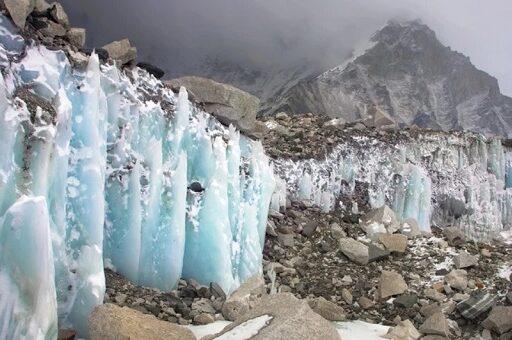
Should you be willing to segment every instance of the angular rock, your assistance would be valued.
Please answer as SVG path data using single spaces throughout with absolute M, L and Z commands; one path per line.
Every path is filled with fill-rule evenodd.
M 414 238 L 420 235 L 421 235 L 421 231 L 417 222 L 416 219 L 412 218 L 408 218 L 404 220 L 403 220 L 400 227 L 400 233 L 407 236 L 410 239 Z
M 227 125 L 232 124 L 244 133 L 250 133 L 255 129 L 256 115 L 259 109 L 260 103 L 258 98 L 233 86 L 221 83 L 209 79 L 193 76 L 170 80 L 165 82 L 169 86 L 177 88 L 183 86 L 192 91 L 195 95 L 195 100 L 203 104 L 206 111 L 212 114 L 223 123 Z
M 395 272 L 383 270 L 380 277 L 378 289 L 380 298 L 385 299 L 391 296 L 398 295 L 403 293 L 407 291 L 408 287 L 405 281 L 401 275 Z
M 307 301 L 309 305 L 313 311 L 321 316 L 325 319 L 329 321 L 342 321 L 346 319 L 344 309 L 334 303 L 329 301 L 322 297 L 318 297 L 318 298 Z
M 422 307 L 420 310 L 420 314 L 427 318 L 436 313 L 441 312 L 442 312 L 442 308 L 437 303 L 433 303 Z
M 421 335 L 410 320 L 406 320 L 398 322 L 397 326 L 390 329 L 386 335 L 380 337 L 390 339 L 397 340 L 413 340 L 420 339 Z
M 196 324 L 203 325 L 209 324 L 215 322 L 215 316 L 211 314 L 206 313 L 202 313 L 197 315 L 193 319 Z
M 465 235 L 459 228 L 455 227 L 448 227 L 443 230 L 443 232 L 447 240 L 450 245 L 459 245 L 465 243 L 466 240 Z
M 404 253 L 407 247 L 407 245 L 408 239 L 406 235 L 396 234 L 380 234 L 378 237 L 379 242 L 383 244 L 386 248 L 388 250 L 391 252 Z
M 512 329 L 512 307 L 508 306 L 495 306 L 492 310 L 487 318 L 483 321 L 482 326 L 501 335 L 502 334 L 507 332 Z
M 353 296 L 349 290 L 345 288 L 343 288 L 341 292 L 341 295 L 345 302 L 350 305 L 353 303 Z
M 399 296 L 393 300 L 393 304 L 404 308 L 409 308 L 416 304 L 418 300 L 418 296 L 416 295 L 401 295 Z
M 342 227 L 337 223 L 334 223 L 330 225 L 331 231 L 331 236 L 335 239 L 337 240 L 341 238 L 346 237 L 346 234 Z
M 167 322 L 159 320 L 152 315 L 144 314 L 127 307 L 122 308 L 111 304 L 105 304 L 97 307 L 89 317 L 89 331 L 91 340 L 118 339 L 165 339 L 196 340 L 195 336 L 189 329 Z
M 66 36 L 69 42 L 73 45 L 79 48 L 81 48 L 85 45 L 86 39 L 86 30 L 83 28 L 78 28 L 74 27 L 72 28 L 71 28 L 67 31 Z
M 132 47 L 130 42 L 127 38 L 122 40 L 112 42 L 102 47 L 109 53 L 109 57 L 123 65 L 137 58 L 137 49 L 134 47 Z
M 458 303 L 456 308 L 463 317 L 471 320 L 476 318 L 492 308 L 492 306 L 496 303 L 497 299 L 495 295 L 485 292 L 483 292 Z
M 66 29 L 60 24 L 44 18 L 43 21 L 46 25 L 47 26 L 39 30 L 40 32 L 46 36 L 51 37 L 64 37 L 66 34 Z
M 63 7 L 60 3 L 56 2 L 54 4 L 53 2 L 53 7 L 51 8 L 50 13 L 51 17 L 59 24 L 66 28 L 70 27 L 69 26 L 69 20 L 68 16 Z
M 425 320 L 425 322 L 420 326 L 419 331 L 425 334 L 438 335 L 448 337 L 450 334 L 448 322 L 446 318 L 443 313 L 438 312 L 433 314 Z
M 4 4 L 12 19 L 16 26 L 17 26 L 21 29 L 24 29 L 27 17 L 31 13 L 35 6 L 35 0 L 3 0 Z
M 368 245 L 369 261 L 367 262 L 372 262 L 384 259 L 388 257 L 391 253 L 387 250 L 375 245 L 371 243 Z
M 455 265 L 457 269 L 460 269 L 474 266 L 478 264 L 478 258 L 464 251 L 462 251 L 459 255 L 455 256 L 453 260 Z
M 440 302 L 442 302 L 446 297 L 447 296 L 432 288 L 426 288 L 424 291 L 424 295 L 428 298 L 435 301 Z
M 215 282 L 211 282 L 210 285 L 210 292 L 215 298 L 226 299 L 226 294 L 220 286 Z
M 292 234 L 277 233 L 277 238 L 279 243 L 284 246 L 287 247 L 293 247 L 295 243 L 294 239 L 294 235 Z
M 369 260 L 369 253 L 368 246 L 351 238 L 342 238 L 338 241 L 341 252 L 348 258 L 352 261 L 358 264 L 363 265 L 368 264 Z
M 58 334 L 57 340 L 74 340 L 76 336 L 76 332 L 74 330 L 64 329 L 59 329 Z
M 445 281 L 451 288 L 459 290 L 464 290 L 467 288 L 468 284 L 467 273 L 465 270 L 457 269 L 458 270 L 453 270 L 444 277 Z
M 359 298 L 358 303 L 361 307 L 362 309 L 366 310 L 374 306 L 375 304 L 373 301 L 366 297 L 363 296 Z
M 267 316 L 272 319 L 269 319 L 250 340 L 279 340 L 284 339 L 305 340 L 314 339 L 339 340 L 339 336 L 333 324 L 311 310 L 309 306 L 305 301 L 299 300 L 289 293 L 282 293 L 278 294 L 265 296 L 255 307 L 234 322 L 225 327 L 220 333 L 210 336 L 205 337 L 204 339 L 214 339 L 226 333 L 226 337 L 236 338 L 236 333 L 240 325 L 259 317 L 263 317 Z
M 400 226 L 393 211 L 386 205 L 385 205 L 380 208 L 374 209 L 369 212 L 363 216 L 362 221 L 361 227 L 370 238 L 373 238 L 377 236 L 377 233 L 393 233 L 399 230 Z
M 265 282 L 261 276 L 257 275 L 250 278 L 237 289 L 224 303 L 221 310 L 222 314 L 226 320 L 234 321 L 249 310 L 260 298 L 266 295 Z

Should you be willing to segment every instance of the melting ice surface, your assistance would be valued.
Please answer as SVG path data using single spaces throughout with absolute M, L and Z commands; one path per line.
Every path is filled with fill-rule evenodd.
M 470 238 L 482 240 L 490 240 L 504 230 L 509 229 L 512 225 L 512 155 L 499 139 L 486 138 L 475 133 L 449 133 L 423 131 L 414 136 L 391 142 L 378 138 L 354 133 L 346 142 L 335 147 L 324 159 L 286 160 L 277 160 L 274 171 L 279 175 L 271 207 L 276 210 L 285 205 L 287 195 L 296 198 L 310 200 L 320 206 L 326 211 L 331 211 L 336 207 L 338 195 L 354 195 L 357 182 L 365 183 L 368 188 L 369 206 L 376 208 L 388 203 L 399 219 L 415 218 L 422 230 L 429 231 L 431 225 L 444 226 L 455 225 L 464 230 Z
M 100 65 L 97 56 L 92 55 L 85 70 L 72 69 L 64 52 L 48 50 L 40 46 L 24 46 L 23 41 L 1 16 L 0 45 L 0 62 L 5 69 L 0 78 L 0 279 L 0 338 L 25 339 L 55 339 L 58 327 L 76 329 L 81 336 L 87 336 L 87 317 L 95 306 L 102 303 L 105 288 L 104 261 L 135 283 L 167 290 L 173 289 L 180 277 L 194 278 L 204 284 L 216 282 L 227 292 L 260 271 L 268 208 L 274 187 L 272 168 L 260 144 L 240 135 L 234 128 L 226 128 L 210 116 L 191 106 L 185 88 L 177 95 L 140 69 L 124 73 L 114 66 Z M 191 182 L 198 182 L 204 190 L 198 193 L 187 189 Z

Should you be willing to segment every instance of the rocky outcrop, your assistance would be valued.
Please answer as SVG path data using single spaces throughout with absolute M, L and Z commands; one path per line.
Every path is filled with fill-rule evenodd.
M 232 124 L 243 132 L 250 134 L 257 134 L 260 127 L 256 122 L 256 115 L 258 111 L 260 103 L 258 98 L 232 86 L 223 84 L 209 79 L 193 76 L 174 79 L 164 83 L 176 89 L 182 86 L 186 87 L 188 91 L 192 93 L 192 97 L 198 102 L 201 103 L 206 111 L 214 115 L 218 120 L 227 125 Z
M 267 316 L 267 321 L 251 339 L 254 340 L 279 340 L 284 339 L 307 340 L 339 340 L 340 338 L 336 330 L 332 324 L 311 310 L 307 303 L 296 298 L 291 293 L 279 293 L 281 294 L 270 295 L 265 297 L 250 311 L 225 328 L 219 333 L 206 339 L 214 339 L 222 335 L 228 338 L 228 335 L 234 336 L 238 330 L 251 321 L 261 317 Z
M 112 304 L 107 304 L 97 307 L 91 315 L 89 321 L 90 340 L 99 340 L 110 339 L 115 340 L 128 339 L 132 340 L 155 339 L 195 340 L 196 338 L 189 329 L 167 322 L 158 320 L 154 316 L 141 313 L 132 309 L 125 307 L 121 308 Z

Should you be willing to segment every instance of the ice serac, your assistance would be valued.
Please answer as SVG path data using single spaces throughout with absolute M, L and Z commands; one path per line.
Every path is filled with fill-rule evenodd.
M 260 143 L 242 135 L 232 127 L 226 127 L 191 104 L 183 87 L 177 95 L 139 67 L 123 71 L 112 65 L 102 65 L 95 54 L 91 54 L 86 70 L 74 70 L 65 53 L 26 43 L 4 16 L 0 16 L 0 65 L 4 70 L 0 76 L 0 180 L 0 316 L 0 338 L 55 339 L 58 327 L 76 329 L 80 337 L 87 337 L 87 319 L 94 307 L 103 302 L 105 288 L 104 265 L 112 267 L 135 283 L 165 290 L 173 289 L 181 277 L 192 278 L 206 285 L 215 280 L 227 293 L 261 270 L 262 253 L 268 209 L 274 188 L 273 169 Z M 192 186 L 198 182 L 202 190 Z
M 472 239 L 491 240 L 501 232 L 512 227 L 512 191 L 510 187 L 511 151 L 497 138 L 488 138 L 476 133 L 419 131 L 415 132 L 398 132 L 394 137 L 384 138 L 363 131 L 351 133 L 344 142 L 336 146 L 323 159 L 279 160 L 275 165 L 278 185 L 271 206 L 275 209 L 284 208 L 287 195 L 296 199 L 309 200 L 329 212 L 343 204 L 342 197 L 363 194 L 370 208 L 377 208 L 386 204 L 392 208 L 399 219 L 414 218 L 422 230 L 428 231 L 432 225 L 443 227 L 451 225 L 460 227 Z

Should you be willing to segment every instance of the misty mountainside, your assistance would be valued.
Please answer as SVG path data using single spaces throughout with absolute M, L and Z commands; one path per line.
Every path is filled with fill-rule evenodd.
M 416 21 L 404 23 L 391 22 L 372 37 L 365 50 L 343 64 L 328 70 L 315 77 L 304 78 L 287 90 L 279 92 L 265 104 L 262 110 L 265 114 L 283 111 L 293 114 L 310 112 L 321 113 L 351 121 L 367 117 L 369 108 L 374 104 L 387 113 L 399 124 L 416 125 L 420 127 L 447 130 L 453 129 L 478 131 L 486 134 L 509 136 L 512 132 L 512 98 L 502 95 L 496 79 L 473 65 L 469 58 L 443 45 L 430 28 Z M 225 81 L 231 81 L 226 74 Z

